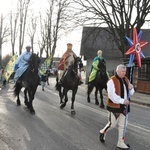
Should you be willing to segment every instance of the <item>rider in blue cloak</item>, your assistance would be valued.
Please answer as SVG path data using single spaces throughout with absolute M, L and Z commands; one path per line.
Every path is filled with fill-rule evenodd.
M 28 67 L 29 65 L 27 61 L 28 61 L 32 53 L 31 50 L 31 46 L 29 45 L 26 46 L 26 51 L 19 56 L 15 64 L 14 68 L 15 74 L 14 78 L 14 82 L 16 82 L 18 79 L 25 71 Z

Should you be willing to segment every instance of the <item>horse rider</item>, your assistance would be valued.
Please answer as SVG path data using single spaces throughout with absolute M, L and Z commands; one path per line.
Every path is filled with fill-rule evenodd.
M 93 81 L 95 79 L 97 71 L 99 70 L 98 66 L 100 59 L 106 66 L 106 62 L 102 55 L 102 50 L 98 50 L 97 52 L 97 56 L 93 59 L 91 71 L 89 78 L 89 82 Z
M 77 56 L 73 51 L 72 48 L 72 44 L 71 43 L 67 43 L 67 50 L 66 51 L 62 56 L 58 65 L 58 83 L 62 84 L 61 83 L 61 82 L 63 75 L 68 68 L 70 66 L 75 63 L 74 62 L 74 61 Z M 80 81 L 79 85 L 80 84 L 84 83 L 82 82 L 81 79 L 79 74 Z
M 32 53 L 31 50 L 31 46 L 30 45 L 26 45 L 26 51 L 21 54 L 18 58 L 15 64 L 14 69 L 15 74 L 14 78 L 14 82 L 16 82 L 18 79 L 25 71 L 28 67 L 28 62 L 27 62 L 30 57 Z

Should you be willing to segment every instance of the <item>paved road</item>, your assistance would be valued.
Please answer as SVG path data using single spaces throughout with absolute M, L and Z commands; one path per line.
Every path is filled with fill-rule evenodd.
M 8 86 L 0 91 L 0 133 L 0 150 L 117 150 L 116 147 L 117 136 L 116 134 L 117 130 L 115 129 L 108 134 L 105 145 L 99 142 L 99 130 L 104 126 L 107 121 L 107 112 L 105 109 L 101 109 L 94 104 L 94 94 L 91 94 L 91 103 L 86 103 L 86 89 L 84 85 L 79 87 L 78 93 L 76 97 L 75 105 L 76 115 L 72 116 L 70 112 L 70 101 L 68 101 L 67 106 L 63 110 L 59 109 L 59 101 L 58 92 L 54 88 L 55 79 L 50 79 L 50 86 L 46 85 L 45 91 L 41 91 L 41 86 L 39 86 L 36 94 L 34 102 L 34 106 L 36 113 L 35 115 L 31 115 L 28 110 L 24 105 L 22 100 L 22 105 L 19 107 L 16 106 L 16 102 L 13 96 L 12 90 L 12 85 Z M 132 103 L 131 106 L 131 112 L 129 116 L 129 122 L 127 132 L 127 142 L 131 144 L 132 150 L 149 150 L 150 144 L 149 140 L 150 138 L 150 124 L 149 115 L 150 109 L 149 107 Z M 21 93 L 21 99 L 23 99 L 23 93 Z M 69 93 L 69 97 L 72 95 Z

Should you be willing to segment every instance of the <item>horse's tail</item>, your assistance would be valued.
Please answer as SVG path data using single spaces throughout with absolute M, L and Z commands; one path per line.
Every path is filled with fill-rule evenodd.
M 55 89 L 58 91 L 60 91 L 61 87 L 61 85 L 57 82 L 55 86 Z
M 17 82 L 16 82 L 14 86 L 14 97 L 18 96 L 20 92 L 21 88 L 20 84 Z
M 61 87 L 59 86 L 61 86 L 58 82 L 58 75 L 56 78 L 56 83 L 55 88 L 58 92 L 59 91 Z
M 88 83 L 87 90 L 87 94 L 89 94 L 93 91 L 94 85 L 93 81 L 89 82 Z

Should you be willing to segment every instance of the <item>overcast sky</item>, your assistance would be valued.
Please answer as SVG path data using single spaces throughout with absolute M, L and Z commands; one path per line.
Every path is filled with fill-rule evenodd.
M 60 56 L 65 52 L 67 47 L 66 44 L 68 43 L 72 43 L 73 45 L 73 49 L 76 54 L 79 55 L 80 50 L 80 46 L 82 33 L 82 28 L 79 29 L 74 31 L 69 34 L 65 37 L 64 37 L 60 40 L 58 41 L 56 51 L 55 56 Z M 0 0 L 0 13 L 4 13 L 3 14 L 4 17 L 9 12 L 11 8 L 13 8 L 14 5 L 17 0 Z M 35 11 L 39 12 L 39 10 L 40 10 L 46 6 L 46 4 L 47 0 L 35 0 L 35 3 L 34 0 L 30 0 L 34 3 L 31 5 L 35 6 L 32 8 L 35 8 Z M 5 56 L 7 54 L 11 54 L 11 50 L 10 52 L 11 47 L 10 43 L 8 44 L 4 44 L 3 47 L 2 56 Z M 29 43 L 30 42 L 26 41 L 24 43 L 25 45 Z M 25 48 L 22 50 L 25 51 Z M 36 47 L 38 48 L 38 46 Z M 36 50 L 38 51 L 38 49 Z

